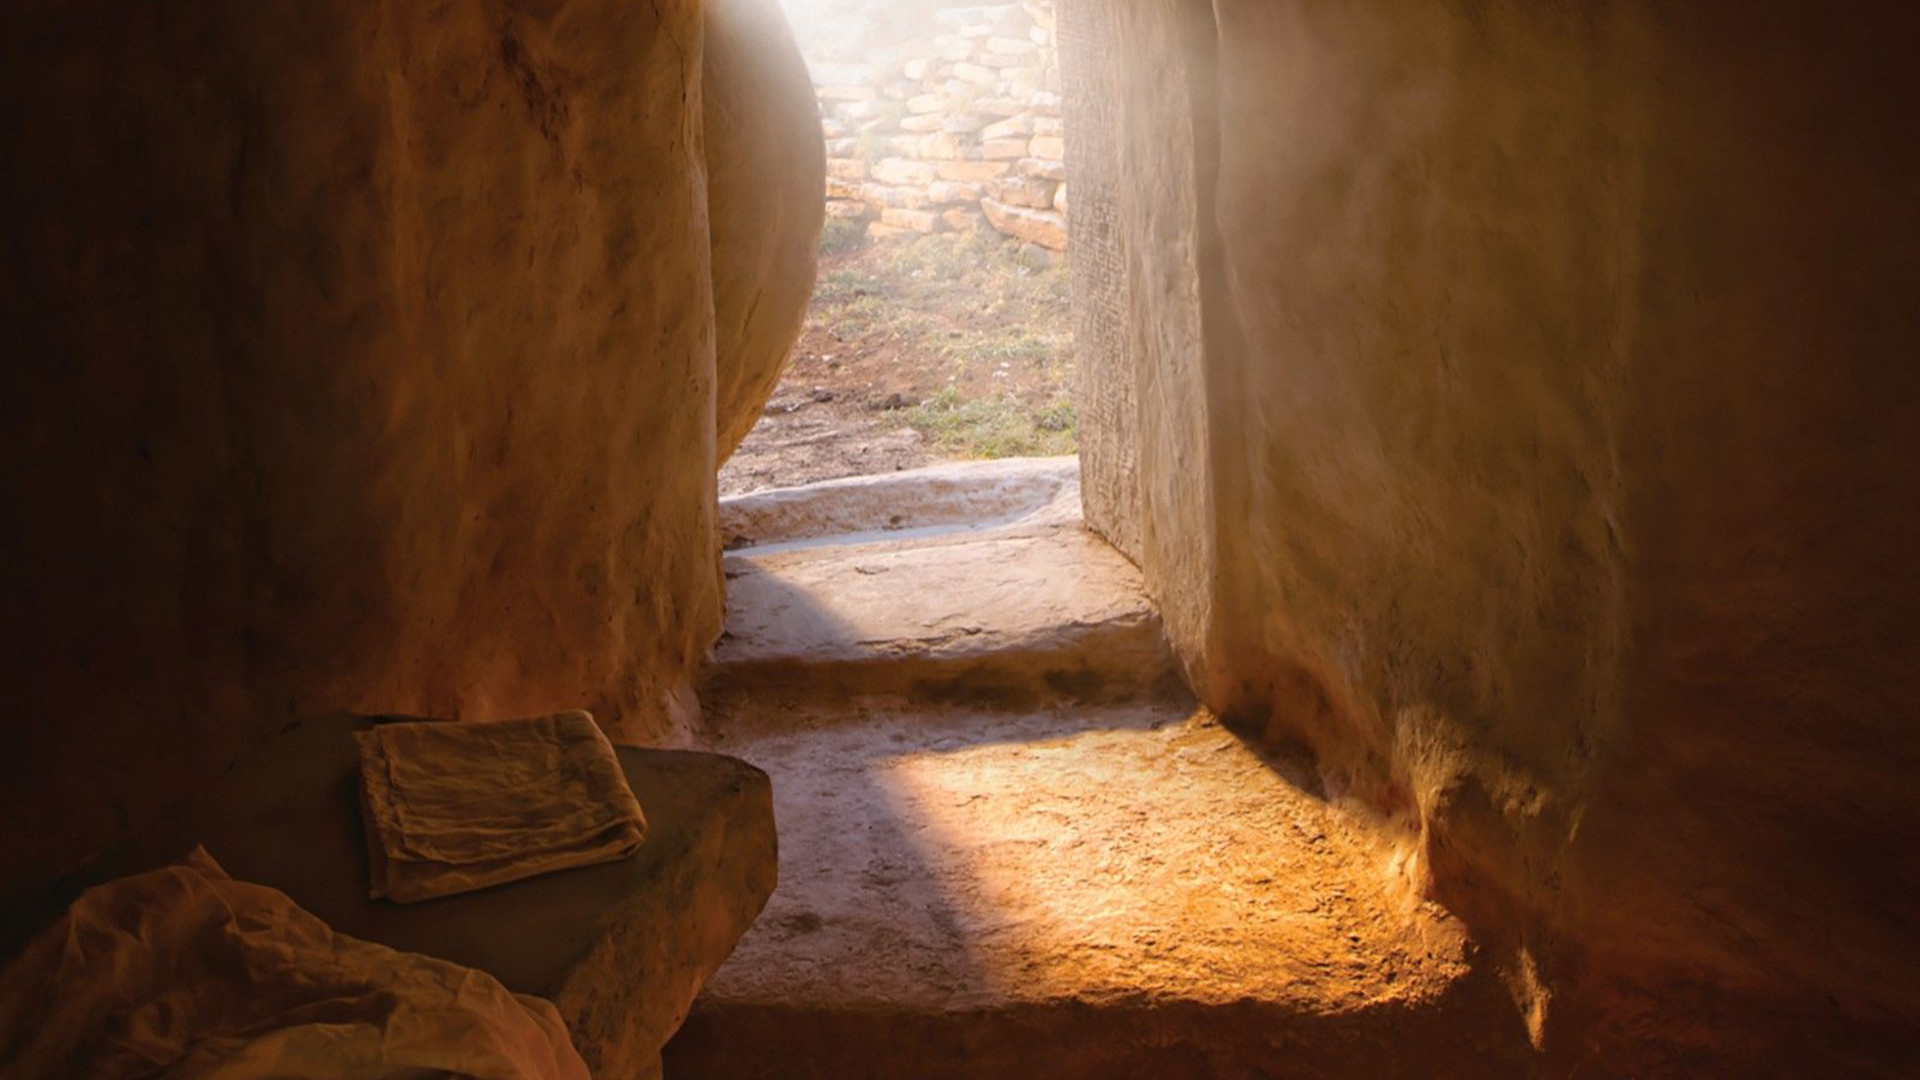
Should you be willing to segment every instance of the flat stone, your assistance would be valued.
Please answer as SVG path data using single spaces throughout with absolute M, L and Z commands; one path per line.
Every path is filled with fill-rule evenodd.
M 719 754 L 618 747 L 620 763 L 649 823 L 640 852 L 625 860 L 550 874 L 444 899 L 405 905 L 370 900 L 358 791 L 358 759 L 350 733 L 368 720 L 342 716 L 301 722 L 226 774 L 197 799 L 163 816 L 133 849 L 101 861 L 38 906 L 42 925 L 84 886 L 174 862 L 199 842 L 234 878 L 277 888 L 334 928 L 351 936 L 485 970 L 511 990 L 553 1000 L 584 1059 L 598 1076 L 658 1076 L 660 1048 L 679 1024 L 693 998 L 759 914 L 776 883 L 775 836 L 768 776 L 753 766 Z M 32 928 L 8 925 L 9 944 Z
M 939 163 L 936 172 L 939 179 L 961 182 L 980 183 L 1004 175 L 1011 167 L 1010 163 L 1003 161 L 954 161 Z
M 1065 251 L 1068 245 L 1067 223 L 1063 216 L 1050 210 L 1040 210 L 1010 205 L 991 198 L 982 198 L 980 206 L 996 230 L 1056 251 Z
M 1135 567 L 1084 527 L 1079 517 L 1077 467 L 1067 461 L 988 463 L 961 469 L 945 467 L 748 496 L 721 510 L 727 536 L 758 535 L 759 543 L 726 554 L 730 619 L 705 680 L 709 694 L 735 698 L 910 692 L 930 699 L 1101 700 L 1132 696 L 1175 679 L 1160 624 Z
M 781 825 L 781 889 L 728 964 L 714 977 L 665 1057 L 672 1074 L 711 1080 L 775 1076 L 965 1078 L 1523 1076 L 1526 1041 L 1502 987 L 1489 970 L 1472 968 L 1461 925 L 1410 895 L 1388 870 L 1394 855 L 1377 833 L 1322 796 L 1307 764 L 1263 753 L 1182 701 L 1006 713 L 965 707 L 753 709 L 715 717 L 725 747 L 770 771 Z

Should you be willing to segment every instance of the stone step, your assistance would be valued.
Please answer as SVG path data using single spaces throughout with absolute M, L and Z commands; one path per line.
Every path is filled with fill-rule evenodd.
M 1521 1076 L 1527 1041 L 1499 984 L 1467 961 L 1471 949 L 1457 922 L 1416 900 L 1393 872 L 1395 848 L 1324 799 L 1303 764 L 1258 753 L 1217 722 L 1180 701 L 1013 712 L 912 707 L 797 710 L 774 718 L 723 717 L 720 748 L 770 773 L 780 831 L 780 885 L 760 920 L 709 984 L 664 1056 L 668 1077 L 958 1077 Z
M 1069 459 L 935 468 L 742 497 L 723 504 L 722 529 L 734 547 L 725 557 L 729 620 L 706 677 L 704 696 L 711 701 L 908 693 L 923 701 L 1123 700 L 1160 693 L 1178 684 L 1173 660 L 1136 568 L 1083 526 L 1079 517 L 1077 464 Z

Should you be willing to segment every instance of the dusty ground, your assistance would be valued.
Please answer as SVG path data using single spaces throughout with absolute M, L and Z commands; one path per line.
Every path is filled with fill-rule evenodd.
M 1069 454 L 1076 450 L 1065 261 L 997 236 L 942 235 L 871 242 L 843 223 L 831 222 L 823 241 L 820 280 L 802 339 L 761 421 L 719 475 L 722 495 L 911 468 L 940 460 Z

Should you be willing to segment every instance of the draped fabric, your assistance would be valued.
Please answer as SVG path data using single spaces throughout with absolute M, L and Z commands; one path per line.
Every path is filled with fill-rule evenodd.
M 247 1080 L 270 1077 L 298 1080 L 403 1080 L 447 1076 L 494 1080 L 586 1080 L 588 1074 L 552 1004 L 510 992 L 487 973 L 339 935 L 277 890 L 230 879 L 204 850 L 196 850 L 185 862 L 90 889 L 0 977 L 0 1076 L 94 1079 Z

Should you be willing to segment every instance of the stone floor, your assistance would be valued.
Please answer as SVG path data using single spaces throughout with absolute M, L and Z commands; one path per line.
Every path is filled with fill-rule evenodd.
M 728 501 L 721 528 L 739 546 L 725 559 L 730 620 L 708 677 L 708 698 L 745 724 L 800 700 L 890 691 L 910 694 L 915 701 L 1039 700 L 1066 694 L 1079 698 L 1128 698 L 1174 681 L 1173 665 L 1135 567 L 1083 527 L 1079 519 L 1077 470 L 1073 459 L 943 466 Z M 751 702 L 745 709 L 727 707 L 742 696 Z
M 1074 475 L 1055 464 L 1056 487 L 1012 502 L 984 528 L 917 526 L 944 496 L 907 474 L 872 502 L 913 535 L 890 538 L 859 527 L 862 493 L 835 488 L 814 508 L 851 542 L 800 538 L 793 505 L 732 508 L 732 519 L 757 543 L 729 556 L 733 620 L 707 693 L 713 748 L 757 764 L 773 777 L 781 882 L 761 919 L 706 989 L 667 1055 L 668 1076 L 1150 1076 L 1500 1075 L 1524 1045 L 1498 987 L 1471 965 L 1472 947 L 1454 921 L 1410 895 L 1386 834 L 1321 796 L 1305 763 L 1256 749 L 1182 696 L 1135 572 L 1079 525 Z M 1013 474 L 977 471 L 975 486 Z

